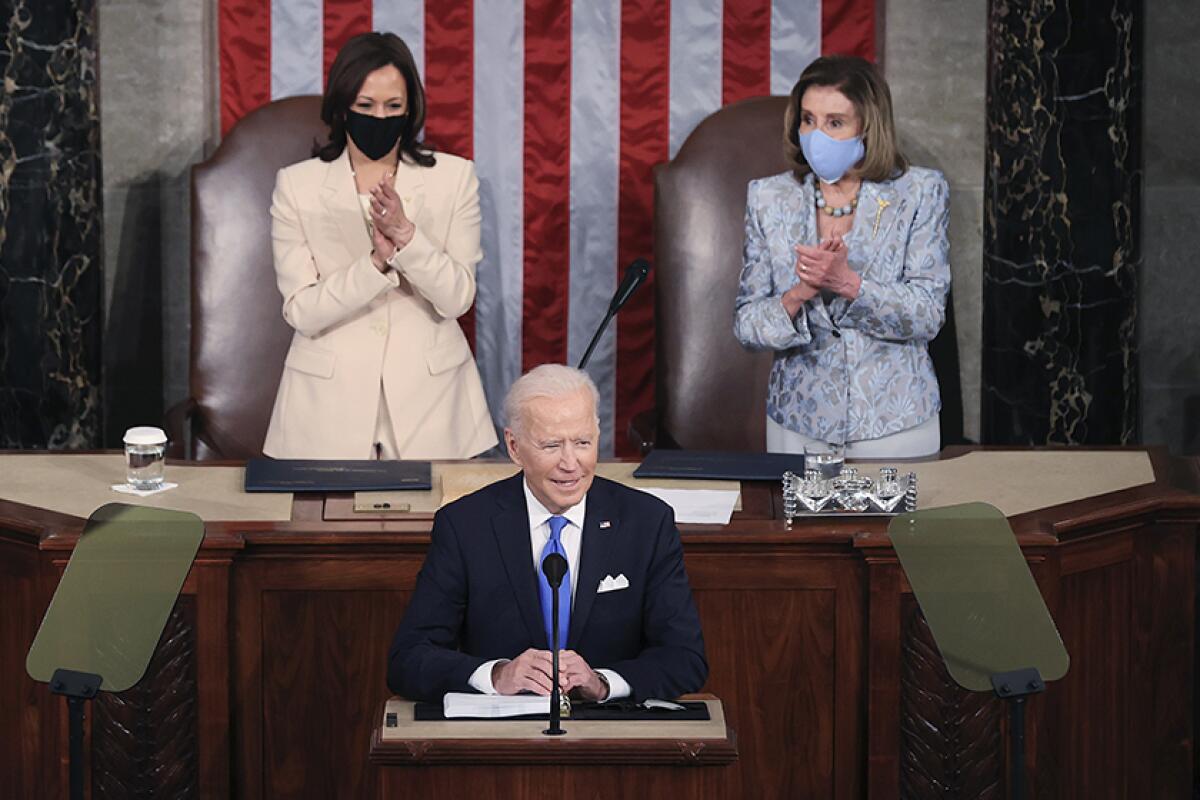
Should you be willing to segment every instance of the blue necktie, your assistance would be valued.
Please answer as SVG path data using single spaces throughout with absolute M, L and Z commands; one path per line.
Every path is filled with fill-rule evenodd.
M 552 610 L 552 590 L 541 568 L 541 563 L 550 553 L 557 553 L 566 559 L 566 553 L 561 542 L 561 532 L 569 520 L 560 516 L 551 516 L 548 521 L 550 537 L 543 550 L 538 565 L 539 591 L 548 649 L 553 647 Z M 566 649 L 571 601 L 571 580 L 569 566 L 558 589 L 559 601 L 559 649 Z

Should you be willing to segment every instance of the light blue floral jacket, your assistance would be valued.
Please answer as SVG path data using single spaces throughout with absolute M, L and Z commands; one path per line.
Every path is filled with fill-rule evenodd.
M 734 329 L 737 339 L 748 349 L 776 351 L 769 379 L 767 414 L 785 428 L 825 441 L 840 442 L 874 439 L 924 423 L 940 410 L 940 396 L 927 344 L 942 326 L 950 280 L 948 230 L 949 215 L 948 186 L 942 173 L 914 166 L 896 180 L 863 183 L 852 229 L 845 237 L 850 267 L 862 277 L 861 293 L 853 302 L 838 296 L 827 305 L 818 294 L 791 320 L 780 299 L 796 282 L 794 244 L 818 244 L 813 176 L 800 182 L 789 172 L 750 182 L 745 221 L 744 263 L 735 310 Z

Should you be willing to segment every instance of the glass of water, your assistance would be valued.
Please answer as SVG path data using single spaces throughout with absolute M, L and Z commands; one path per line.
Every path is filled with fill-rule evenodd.
M 128 429 L 125 434 L 124 439 L 127 484 L 136 489 L 146 491 L 161 488 L 164 482 L 165 453 L 167 438 L 162 429 L 155 427 L 142 426 Z
M 840 443 L 822 443 L 805 447 L 805 469 L 816 469 L 823 480 L 831 480 L 841 474 L 844 463 L 844 445 Z

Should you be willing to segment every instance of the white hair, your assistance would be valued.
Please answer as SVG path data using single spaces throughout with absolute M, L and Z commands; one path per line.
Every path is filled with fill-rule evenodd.
M 585 390 L 590 394 L 597 429 L 599 425 L 598 409 L 599 403 L 599 391 L 587 372 L 561 364 L 543 364 L 529 371 L 512 384 L 505 398 L 503 408 L 506 426 L 516 434 L 524 434 L 527 408 L 531 401 L 537 398 L 560 398 L 570 396 Z

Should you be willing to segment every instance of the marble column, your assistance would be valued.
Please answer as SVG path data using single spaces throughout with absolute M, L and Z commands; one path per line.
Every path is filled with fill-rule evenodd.
M 1141 0 L 991 0 L 989 8 L 987 133 L 984 209 L 982 441 L 991 444 L 1133 444 L 1138 435 L 1137 288 L 1139 269 L 1141 71 L 1143 8 Z
M 100 142 L 96 94 L 94 0 L 6 0 L 0 7 L 0 71 L 5 85 L 0 94 L 0 448 L 70 448 L 96 446 L 101 424 L 100 394 L 102 277 L 101 268 Z

